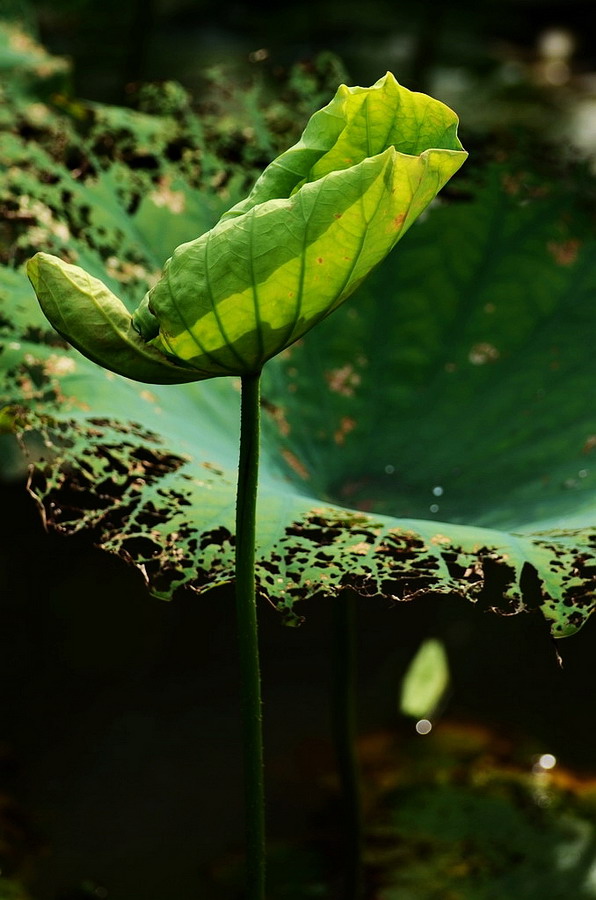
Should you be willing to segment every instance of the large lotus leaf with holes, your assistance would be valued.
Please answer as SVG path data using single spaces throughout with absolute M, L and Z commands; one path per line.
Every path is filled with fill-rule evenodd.
M 592 611 L 595 591 L 596 363 L 591 344 L 596 314 L 596 249 L 590 215 L 584 222 L 572 183 L 562 191 L 494 168 L 480 188 L 433 207 L 344 308 L 264 368 L 263 395 L 265 414 L 258 529 L 258 576 L 261 592 L 293 616 L 300 613 L 299 599 L 313 593 L 332 594 L 349 584 L 362 593 L 409 600 L 424 592 L 457 594 L 505 613 L 540 607 L 557 635 L 571 634 Z M 14 103 L 0 145 L 3 248 L 0 270 L 0 364 L 3 374 L 0 450 L 4 478 L 26 476 L 50 527 L 68 533 L 85 530 L 92 541 L 138 565 L 154 593 L 169 598 L 179 586 L 202 589 L 232 578 L 239 394 L 233 378 L 151 389 L 105 371 L 73 351 L 47 326 L 21 265 L 38 248 L 82 265 L 131 305 L 159 274 L 161 240 L 164 255 L 197 232 L 197 220 L 210 228 L 234 197 L 221 197 L 217 184 L 229 184 L 226 166 L 197 191 L 202 150 L 188 122 L 101 108 Z M 171 161 L 170 147 L 183 147 L 183 163 Z M 116 115 L 119 129 L 105 126 Z

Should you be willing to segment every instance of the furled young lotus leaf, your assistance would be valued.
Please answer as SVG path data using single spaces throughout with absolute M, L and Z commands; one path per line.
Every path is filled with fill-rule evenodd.
M 44 311 L 57 330 L 86 355 L 110 369 L 141 381 L 164 383 L 198 380 L 215 376 L 258 372 L 265 362 L 292 343 L 341 304 L 385 256 L 467 157 L 457 137 L 457 117 L 447 106 L 424 95 L 407 91 L 388 73 L 370 88 L 341 86 L 333 100 L 311 118 L 300 141 L 268 166 L 246 199 L 234 207 L 206 234 L 177 248 L 165 266 L 162 278 L 148 293 L 131 319 L 123 304 L 100 281 L 48 254 L 36 254 L 27 269 Z

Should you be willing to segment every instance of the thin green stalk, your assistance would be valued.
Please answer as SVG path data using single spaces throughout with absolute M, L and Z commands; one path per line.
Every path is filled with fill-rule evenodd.
M 333 600 L 333 629 L 334 633 L 332 723 L 340 785 L 344 830 L 344 900 L 359 900 L 363 896 L 362 839 L 362 812 L 360 772 L 356 748 L 356 595 L 350 591 L 345 591 Z
M 236 601 L 241 680 L 241 691 L 243 726 L 246 832 L 246 869 L 247 883 L 246 900 L 265 900 L 265 823 L 261 692 L 255 582 L 255 529 L 259 450 L 259 418 L 260 373 L 242 376 L 241 426 L 236 518 Z

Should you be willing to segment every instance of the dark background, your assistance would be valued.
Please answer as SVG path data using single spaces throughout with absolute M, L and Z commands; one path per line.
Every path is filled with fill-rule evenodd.
M 2 535 L 2 546 L 13 548 L 4 565 L 0 654 L 4 743 L 0 766 L 4 789 L 20 804 L 21 848 L 35 898 L 80 900 L 93 894 L 76 890 L 85 884 L 118 900 L 212 897 L 208 873 L 241 849 L 243 837 L 240 712 L 232 591 L 220 590 L 200 598 L 185 594 L 168 604 L 148 597 L 136 572 L 86 545 L 84 540 L 45 535 L 34 510 L 15 489 L 6 492 L 9 533 Z M 509 741 L 516 761 L 529 770 L 539 753 L 554 753 L 559 763 L 587 776 L 594 772 L 594 657 L 596 621 L 591 619 L 578 635 L 554 645 L 539 613 L 504 618 L 476 610 L 464 601 L 445 598 L 393 605 L 381 600 L 362 600 L 358 612 L 360 734 L 393 731 L 404 741 L 423 740 L 397 712 L 399 681 L 422 639 L 439 636 L 448 650 L 452 679 L 448 700 L 434 726 L 448 720 L 488 727 L 496 750 Z M 312 600 L 300 609 L 307 619 L 299 629 L 286 628 L 266 603 L 260 610 L 269 832 L 276 840 L 301 841 L 314 833 L 334 798 L 328 784 L 334 765 L 329 724 L 332 622 L 329 602 Z
M 27 20 L 50 51 L 73 58 L 75 66 L 75 88 L 81 97 L 106 101 L 122 99 L 127 81 L 178 78 L 191 87 L 199 85 L 205 67 L 214 64 L 241 65 L 255 50 L 266 49 L 270 65 L 286 67 L 295 62 L 312 59 L 319 51 L 334 51 L 343 59 L 353 83 L 370 83 L 390 68 L 410 89 L 427 89 L 441 67 L 485 76 L 506 58 L 529 64 L 540 56 L 540 35 L 554 28 L 568 31 L 574 39 L 573 67 L 576 76 L 596 70 L 594 36 L 596 9 L 592 0 L 553 2 L 546 0 L 502 0 L 492 3 L 461 0 L 452 3 L 432 2 L 410 3 L 373 0 L 366 2 L 326 0 L 272 4 L 263 0 L 224 3 L 211 0 L 87 0 L 1 0 L 0 14 Z
M 168 605 L 147 597 L 137 573 L 87 546 L 84 540 L 46 535 L 22 485 L 2 486 L 0 681 L 2 688 L 1 784 L 22 814 L 20 854 L 39 900 L 75 900 L 77 885 L 97 885 L 115 900 L 187 900 L 201 896 L 203 868 L 242 844 L 242 823 L 236 655 L 232 597 L 225 589 L 201 598 L 184 595 Z M 0 15 L 25 19 L 50 51 L 73 58 L 73 89 L 80 97 L 105 102 L 125 102 L 129 82 L 174 78 L 199 93 L 206 67 L 218 64 L 244 72 L 257 50 L 267 50 L 262 66 L 272 74 L 331 49 L 343 60 L 352 83 L 369 84 L 390 68 L 405 86 L 447 94 L 458 84 L 463 107 L 475 108 L 468 90 L 492 84 L 505 65 L 520 77 L 511 81 L 525 103 L 550 104 L 549 83 L 540 74 L 540 35 L 551 28 L 567 30 L 576 41 L 563 90 L 552 101 L 558 113 L 587 91 L 596 66 L 594 2 L 547 3 L 540 0 L 440 3 L 343 2 L 289 3 L 273 8 L 268 3 L 96 0 L 0 4 Z M 441 636 L 449 652 L 453 681 L 444 717 L 484 723 L 527 748 L 528 767 L 534 753 L 553 752 L 564 765 L 593 771 L 596 739 L 593 722 L 596 622 L 590 622 L 580 634 L 560 644 L 563 668 L 539 614 L 500 620 L 459 601 L 443 599 L 393 606 L 381 601 L 362 601 L 359 608 L 361 730 L 407 728 L 397 715 L 396 697 L 400 678 L 423 636 Z M 306 622 L 299 630 L 286 629 L 266 604 L 261 610 L 270 832 L 293 837 L 306 833 L 325 798 L 322 779 L 331 762 L 328 724 L 330 612 L 325 601 L 305 605 Z M 468 126 L 478 143 L 509 124 L 497 112 L 462 125 L 463 144 Z M 546 126 L 556 131 L 560 122 L 555 115 Z

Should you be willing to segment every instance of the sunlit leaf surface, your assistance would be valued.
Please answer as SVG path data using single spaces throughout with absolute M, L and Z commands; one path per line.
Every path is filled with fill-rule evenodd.
M 259 372 L 265 362 L 298 339 L 343 302 L 398 241 L 467 157 L 457 137 L 457 116 L 442 103 L 403 88 L 389 72 L 370 88 L 341 86 L 333 100 L 312 117 L 300 141 L 274 161 L 261 176 L 248 198 L 232 209 L 211 229 L 178 247 L 165 264 L 163 275 L 141 301 L 132 318 L 124 303 L 100 281 L 56 256 L 40 252 L 28 262 L 27 271 L 45 314 L 60 334 L 94 361 L 119 374 L 150 383 L 184 382 L 218 376 Z
M 259 588 L 291 616 L 300 616 L 300 599 L 314 593 L 333 594 L 347 584 L 364 594 L 411 599 L 422 593 L 454 593 L 505 614 L 540 607 L 558 636 L 573 632 L 593 610 L 595 585 L 596 367 L 591 338 L 595 326 L 596 257 L 591 220 L 582 216 L 573 184 L 538 184 L 504 166 L 494 166 L 468 196 L 438 202 L 344 307 L 265 368 L 263 395 L 265 418 L 258 533 Z M 5 406 L 0 418 L 4 477 L 32 473 L 31 485 L 50 526 L 68 533 L 87 529 L 91 540 L 138 565 L 155 594 L 168 598 L 181 585 L 200 590 L 232 578 L 239 393 L 234 379 L 151 388 L 106 372 L 70 349 L 47 327 L 21 266 L 39 248 L 88 268 L 132 307 L 159 275 L 159 242 L 165 256 L 182 240 L 213 224 L 237 195 L 197 186 L 198 170 L 171 161 L 163 149 L 178 139 L 200 158 L 202 145 L 185 120 L 101 108 L 56 110 L 18 87 L 3 123 L 1 199 L 6 240 L 0 277 L 0 319 Z M 107 152 L 100 138 L 115 115 L 122 133 Z M 152 166 L 131 165 L 149 156 Z

